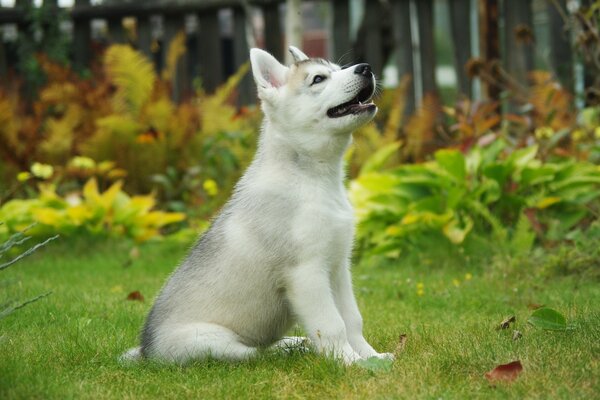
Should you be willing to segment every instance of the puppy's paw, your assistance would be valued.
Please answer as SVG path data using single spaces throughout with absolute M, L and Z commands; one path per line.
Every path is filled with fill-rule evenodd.
M 351 365 L 357 362 L 358 361 L 364 359 L 357 352 L 353 351 L 351 352 L 345 352 L 341 357 L 342 360 L 345 365 Z
M 379 358 L 379 359 L 383 359 L 393 361 L 395 360 L 395 358 L 394 354 L 390 353 L 377 353 L 372 356 Z

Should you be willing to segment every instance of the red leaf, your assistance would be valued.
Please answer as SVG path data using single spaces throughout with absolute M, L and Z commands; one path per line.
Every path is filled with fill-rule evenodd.
M 144 298 L 142 294 L 138 291 L 134 291 L 130 293 L 129 293 L 126 299 L 128 300 L 137 301 L 144 301 Z
M 523 369 L 522 363 L 518 360 L 503 365 L 499 365 L 491 371 L 487 372 L 485 376 L 490 382 L 499 381 L 506 381 L 510 382 L 516 379 Z

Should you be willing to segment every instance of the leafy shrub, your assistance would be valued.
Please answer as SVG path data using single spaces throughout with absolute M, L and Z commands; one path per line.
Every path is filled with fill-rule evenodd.
M 58 195 L 53 184 L 39 184 L 39 197 L 25 200 L 15 199 L 9 201 L 0 208 L 0 220 L 5 220 L 4 233 L 17 232 L 35 223 L 30 233 L 34 235 L 46 235 L 58 232 L 66 236 L 87 233 L 98 235 L 106 234 L 129 237 L 141 242 L 159 236 L 161 227 L 186 219 L 183 213 L 172 213 L 152 210 L 156 203 L 154 195 L 138 196 L 129 196 L 122 189 L 123 181 L 114 182 L 105 192 L 100 192 L 96 178 L 90 178 L 85 185 L 81 193 L 72 192 L 64 197 Z
M 38 162 L 58 167 L 66 160 L 78 156 L 85 156 L 99 163 L 105 160 L 113 161 L 116 167 L 127 172 L 126 190 L 130 193 L 147 193 L 156 186 L 153 176 L 166 175 L 169 168 L 175 169 L 180 175 L 193 168 L 199 169 L 202 180 L 214 180 L 221 189 L 218 196 L 209 198 L 216 203 L 223 200 L 252 154 L 254 142 L 251 138 L 258 126 L 258 113 L 251 109 L 237 110 L 230 102 L 240 81 L 248 71 L 248 64 L 244 66 L 213 94 L 209 95 L 199 89 L 192 98 L 177 105 L 170 99 L 170 89 L 173 66 L 185 50 L 182 43 L 169 49 L 169 62 L 160 79 L 150 61 L 129 46 L 115 45 L 107 48 L 101 65 L 93 70 L 92 78 L 84 79 L 69 69 L 49 61 L 47 57 L 39 54 L 37 59 L 47 78 L 46 84 L 40 89 L 38 99 L 31 103 L 21 98 L 18 91 L 0 91 L 0 152 L 2 159 L 0 170 L 6 177 L 1 182 L 14 182 L 18 173 L 29 170 L 33 163 Z M 185 202 L 189 206 L 207 200 L 205 196 L 196 197 L 192 187 L 177 192 L 182 196 L 176 200 Z M 161 185 L 157 194 L 159 201 L 171 201 Z
M 534 145 L 517 149 L 512 148 L 506 140 L 499 138 L 490 143 L 489 137 L 465 154 L 455 149 L 442 149 L 434 153 L 434 160 L 415 165 L 404 165 L 383 172 L 378 169 L 395 145 L 390 145 L 372 156 L 373 162 L 366 164 L 359 177 L 351 182 L 350 195 L 360 222 L 358 236 L 369 250 L 393 255 L 411 243 L 430 240 L 437 235 L 456 245 L 462 245 L 473 232 L 482 233 L 490 232 L 499 247 L 527 251 L 537 238 L 543 241 L 561 240 L 579 224 L 585 224 L 598 207 L 600 195 L 600 167 L 587 162 L 564 158 L 545 161 L 538 159 L 538 146 Z

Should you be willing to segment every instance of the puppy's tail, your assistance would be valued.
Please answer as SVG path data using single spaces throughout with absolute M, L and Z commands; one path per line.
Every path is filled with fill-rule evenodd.
M 130 349 L 121 355 L 118 360 L 122 364 L 131 364 L 136 363 L 142 360 L 143 356 L 141 347 L 136 347 Z

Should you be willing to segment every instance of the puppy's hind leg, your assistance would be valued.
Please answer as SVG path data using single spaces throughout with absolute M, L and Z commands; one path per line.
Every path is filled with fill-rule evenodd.
M 245 345 L 237 334 L 227 328 L 216 324 L 206 323 L 179 323 L 161 327 L 156 334 L 155 339 L 149 349 L 148 357 L 182 364 L 199 359 L 212 358 L 227 361 L 241 361 L 254 357 L 258 352 L 257 348 Z

